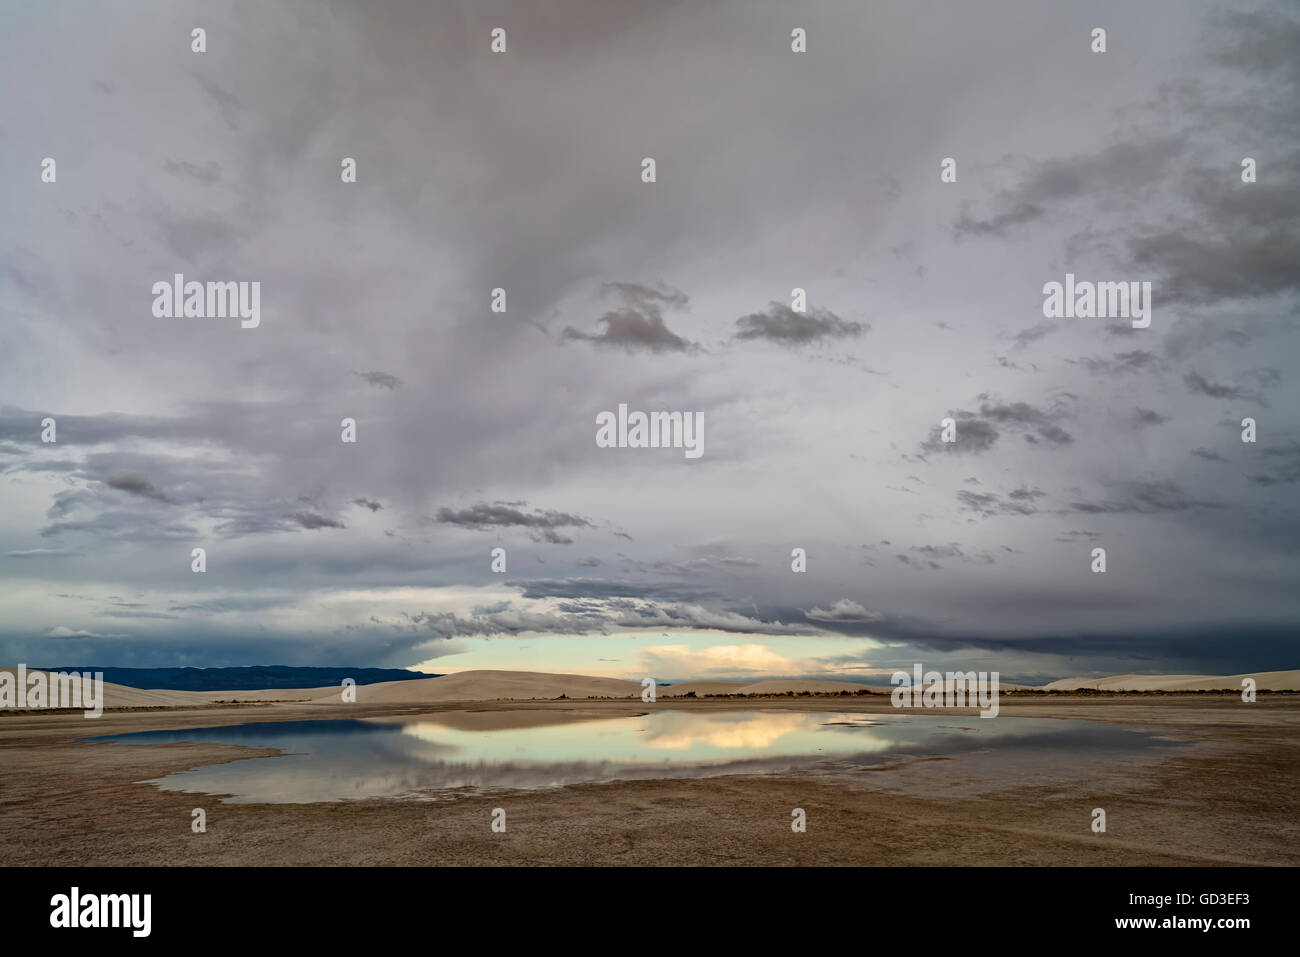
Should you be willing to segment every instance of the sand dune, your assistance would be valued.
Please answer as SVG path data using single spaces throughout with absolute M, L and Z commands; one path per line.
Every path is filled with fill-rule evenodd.
M 176 707 L 194 703 L 194 692 L 138 689 L 104 682 L 102 687 L 103 699 L 102 706 L 106 708 L 139 707 Z M 15 676 L 13 680 L 17 681 L 16 668 L 0 668 L 0 672 L 6 672 Z M 32 675 L 44 673 L 29 669 L 26 673 L 29 679 Z M 20 699 L 25 693 L 25 689 L 19 689 Z
M 551 699 L 563 696 L 571 699 L 641 697 L 641 682 L 590 676 L 495 670 L 473 670 L 430 679 L 387 682 L 357 688 L 357 703 L 389 703 L 416 704 L 428 702 Z M 663 699 L 682 697 L 693 691 L 696 696 L 735 694 L 751 695 L 820 694 L 854 693 L 861 689 L 888 694 L 893 688 L 887 685 L 869 686 L 854 683 L 811 679 L 769 679 L 757 682 L 701 680 L 656 687 L 656 698 Z M 314 701 L 325 704 L 343 702 L 339 688 L 330 688 L 323 691 Z M 1003 684 L 1007 690 L 1025 686 Z
M 103 682 L 103 708 L 180 707 L 195 707 L 219 701 L 281 701 L 286 700 L 309 701 L 327 692 L 336 690 L 331 688 L 218 691 L 188 691 L 157 689 L 143 689 Z M 0 667 L 0 671 L 16 675 L 16 667 Z M 27 676 L 44 673 L 34 669 L 27 669 Z
M 658 697 L 669 697 L 680 696 L 692 691 L 698 696 L 709 694 L 764 694 L 768 695 L 806 692 L 813 693 L 838 694 L 842 691 L 853 693 L 861 689 L 889 692 L 888 687 L 870 687 L 854 683 L 820 680 L 790 679 L 771 679 L 757 682 L 697 681 L 685 682 L 658 689 Z
M 739 684 L 735 682 L 703 680 L 697 681 L 688 681 L 670 685 L 657 687 L 656 692 L 657 697 L 666 697 L 681 696 L 691 692 L 696 695 L 736 693 Z
M 373 704 L 404 703 L 413 704 L 452 701 L 554 699 L 563 695 L 569 698 L 624 698 L 641 696 L 640 682 L 600 677 L 505 670 L 474 670 L 433 678 L 386 682 L 356 687 L 357 703 Z M 342 703 L 340 688 L 331 688 L 313 699 L 317 704 Z
M 601 698 L 639 698 L 643 689 L 638 681 L 591 676 L 502 670 L 475 670 L 432 678 L 403 680 L 356 686 L 358 704 L 420 704 L 461 701 L 529 700 Z M 1229 676 L 1177 675 L 1123 675 L 1100 678 L 1066 678 L 1047 684 L 1045 690 L 1160 691 L 1186 691 L 1239 690 L 1244 677 L 1254 677 L 1259 691 L 1300 691 L 1300 669 Z M 293 701 L 320 704 L 342 703 L 341 687 L 224 691 L 184 691 L 140 689 L 104 682 L 104 708 L 195 707 L 217 702 L 246 701 Z M 776 695 L 791 693 L 836 694 L 845 691 L 852 693 L 862 688 L 887 694 L 892 688 L 886 685 L 867 686 L 846 682 L 804 679 L 771 679 L 756 682 L 734 681 L 690 681 L 656 688 L 657 699 L 672 699 L 693 692 L 698 697 L 729 694 Z M 1027 686 L 1002 683 L 1001 688 L 1008 691 Z M 0 668 L 0 672 L 14 672 L 14 668 Z
M 880 694 L 890 694 L 895 686 L 884 684 L 868 685 L 846 682 L 806 679 L 770 679 L 757 682 L 691 681 L 659 689 L 658 697 L 680 696 L 692 691 L 698 696 L 717 694 L 783 695 L 788 693 L 837 694 L 846 691 L 852 694 L 862 689 Z M 1027 688 L 1029 686 L 1000 682 L 999 689 L 1008 691 Z M 950 687 L 952 683 L 945 681 L 945 688 Z
M 357 687 L 358 703 L 397 703 L 412 704 L 455 701 L 554 699 L 563 695 L 569 699 L 641 697 L 640 682 L 591 676 L 496 670 L 475 670 L 428 679 L 389 682 Z M 893 686 L 808 679 L 770 679 L 756 682 L 707 680 L 683 682 L 656 688 L 658 699 L 670 699 L 694 692 L 695 696 L 735 694 L 761 695 L 853 693 L 862 689 L 889 694 Z M 1127 675 L 1098 679 L 1065 679 L 1046 686 L 1052 690 L 1090 689 L 1111 690 L 1161 690 L 1180 691 L 1238 689 L 1243 675 L 1228 677 L 1176 675 L 1154 676 Z M 1300 690 L 1300 671 L 1254 674 L 1260 690 Z M 323 689 L 314 700 L 320 703 L 341 703 L 339 688 Z M 1030 687 L 1002 681 L 1000 688 L 1006 692 Z
M 1290 670 L 1222 676 L 1184 675 L 1124 675 L 1101 678 L 1070 678 L 1057 680 L 1045 686 L 1045 690 L 1073 690 L 1086 689 L 1110 691 L 1204 691 L 1228 689 L 1241 690 L 1243 678 L 1255 678 L 1257 690 L 1281 691 L 1288 690 L 1300 690 L 1300 670 Z

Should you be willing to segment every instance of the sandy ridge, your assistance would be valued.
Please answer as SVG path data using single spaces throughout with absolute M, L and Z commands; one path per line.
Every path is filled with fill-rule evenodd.
M 602 698 L 641 698 L 641 682 L 593 676 L 500 670 L 474 670 L 431 678 L 393 681 L 355 687 L 358 704 L 419 704 L 455 701 L 530 700 Z M 292 702 L 318 704 L 344 703 L 341 687 L 222 691 L 183 691 L 135 688 L 104 682 L 104 708 L 193 707 L 219 702 Z M 1300 691 L 1300 669 L 1226 676 L 1180 675 L 1123 675 L 1101 678 L 1066 678 L 1049 683 L 1044 690 L 1161 691 L 1204 691 L 1241 688 L 1242 678 L 1255 678 L 1257 691 Z M 772 695 L 808 693 L 836 694 L 864 689 L 886 693 L 893 689 L 886 684 L 869 686 L 846 682 L 797 679 L 772 679 L 755 682 L 691 681 L 656 688 L 658 699 L 684 696 L 693 692 L 695 696 L 737 694 Z M 1002 683 L 1004 691 L 1026 687 Z M 0 672 L 14 673 L 15 668 L 0 668 Z

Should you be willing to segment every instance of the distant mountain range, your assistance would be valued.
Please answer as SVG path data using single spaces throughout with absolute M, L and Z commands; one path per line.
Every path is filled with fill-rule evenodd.
M 197 668 L 193 667 L 169 668 L 127 668 L 78 666 L 39 669 L 50 672 L 102 672 L 104 682 L 142 689 L 198 691 L 314 688 L 340 684 L 344 678 L 352 678 L 359 686 L 389 681 L 441 677 L 403 669 L 328 667 L 262 666 Z

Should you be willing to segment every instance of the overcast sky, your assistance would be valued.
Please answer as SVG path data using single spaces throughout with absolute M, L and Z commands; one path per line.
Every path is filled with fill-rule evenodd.
M 133 666 L 299 664 L 522 668 L 663 679 L 805 675 L 873 680 L 895 668 L 977 666 L 1016 681 L 1130 672 L 1225 673 L 1298 667 L 1300 436 L 1300 13 L 1292 3 L 1088 2 L 811 3 L 382 3 L 4 3 L 0 18 L 0 664 Z M 261 321 L 154 318 L 152 286 L 178 273 L 188 280 L 261 282 Z M 597 447 L 596 415 L 619 407 L 701 413 L 705 452 Z M 1149 280 L 1153 321 L 1044 318 L 1044 283 Z M 957 443 L 938 440 L 943 417 L 957 421 Z M 356 444 L 340 441 L 342 418 L 357 420 Z M 191 52 L 192 28 L 206 29 L 207 53 Z M 356 158 L 357 182 L 341 182 L 342 158 Z M 41 443 L 44 417 L 56 418 L 57 443 Z M 490 51 L 492 28 L 506 29 L 507 52 Z M 492 548 L 506 548 L 507 572 L 490 570 Z M 1093 27 L 1106 28 L 1107 52 L 1091 52 Z M 791 52 L 793 28 L 807 30 L 807 53 Z M 956 159 L 957 182 L 940 182 L 943 158 Z M 1242 183 L 1242 158 L 1257 161 L 1257 183 Z M 1244 417 L 1257 420 L 1257 442 L 1240 441 Z M 207 550 L 207 572 L 190 571 L 194 547 Z M 791 571 L 791 549 L 806 549 L 807 572 Z M 507 312 L 488 308 L 495 287 L 507 290 Z M 790 310 L 794 287 L 807 290 L 807 312 Z M 642 158 L 655 158 L 657 182 L 642 182 Z M 41 182 L 43 158 L 56 159 L 56 182 Z

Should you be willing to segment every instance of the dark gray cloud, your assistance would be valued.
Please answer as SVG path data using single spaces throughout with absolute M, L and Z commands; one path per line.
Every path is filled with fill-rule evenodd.
M 969 490 L 960 490 L 955 494 L 961 510 L 975 513 L 985 518 L 999 515 L 1016 515 L 1023 516 L 1035 514 L 1040 509 L 1034 504 L 1036 499 L 1045 497 L 1046 493 L 1038 489 L 1021 488 L 1013 490 L 1004 496 L 992 493 L 973 492 Z
M 1073 543 L 1086 542 L 1094 542 L 1101 538 L 1100 533 L 1083 530 L 1071 530 L 1063 532 L 1054 539 L 1059 542 Z
M 893 2 L 861 10 L 820 0 L 801 7 L 810 52 L 789 52 L 789 13 L 773 5 L 570 2 L 509 9 L 510 53 L 491 57 L 480 42 L 503 14 L 495 4 L 386 3 L 383 17 L 350 0 L 208 9 L 209 54 L 116 28 L 107 7 L 70 18 L 39 11 L 0 35 L 0 83 L 30 92 L 23 110 L 0 110 L 0 165 L 33 172 L 9 183 L 0 249 L 0 541 L 0 654 L 32 663 L 51 627 L 130 638 L 61 640 L 127 664 L 406 664 L 496 647 L 482 636 L 700 632 L 744 643 L 771 635 L 867 639 L 869 663 L 989 654 L 1005 674 L 1197 669 L 1231 660 L 1247 671 L 1284 658 L 1277 636 L 1296 621 L 1300 292 L 1294 267 L 1300 208 L 1300 33 L 1290 5 L 1122 7 L 1108 13 L 1112 53 L 1086 54 L 1088 6 L 941 2 L 930 18 Z M 702 411 L 707 451 L 698 463 L 651 450 L 597 448 L 593 417 L 618 405 Z M 151 317 L 149 287 L 174 275 L 262 282 L 262 326 Z M 1040 288 L 1069 271 L 1084 279 L 1153 281 L 1153 323 L 1044 319 Z M 757 310 L 797 286 L 850 312 Z M 1136 574 L 1092 576 L 1080 559 L 1095 542 Z M 486 545 L 509 538 L 510 579 L 490 571 Z M 59 184 L 40 184 L 31 163 L 48 151 L 59 158 Z M 1237 422 L 1258 415 L 1260 445 L 1240 443 Z M 951 414 L 959 441 L 944 447 L 931 430 Z M 937 160 L 957 156 L 959 182 L 939 183 Z M 192 575 L 189 551 L 201 545 L 215 574 Z M 1258 182 L 1241 182 L 1238 153 L 1258 160 Z M 644 155 L 658 159 L 659 182 L 639 182 Z M 43 417 L 58 418 L 58 443 L 40 442 Z M 493 288 L 509 289 L 509 312 L 490 312 Z M 339 181 L 343 156 L 357 157 L 357 183 Z M 358 442 L 339 442 L 342 418 L 357 420 Z M 791 571 L 792 548 L 807 549 L 808 575 Z M 427 90 L 458 90 L 429 112 Z
M 179 261 L 187 267 L 194 267 L 229 250 L 239 238 L 240 231 L 238 227 L 221 218 L 212 215 L 169 211 L 158 212 L 155 217 L 157 229 L 163 242 Z
M 978 453 L 987 452 L 993 447 L 1001 433 L 999 427 L 1021 433 L 1025 441 L 1031 444 L 1045 443 L 1050 446 L 1064 446 L 1073 442 L 1073 436 L 1057 423 L 1067 414 L 1063 403 L 1059 399 L 1053 409 L 1041 409 L 1022 401 L 1007 403 L 987 401 L 981 404 L 978 413 L 960 409 L 950 415 L 955 421 L 956 440 L 950 443 L 942 441 L 942 426 L 933 427 L 928 438 L 920 447 L 927 452 L 940 452 L 945 451 Z
M 1221 509 L 1226 507 L 1223 502 L 1198 498 L 1187 491 L 1177 482 L 1173 480 L 1116 483 L 1122 492 L 1122 497 L 1102 502 L 1072 502 L 1069 506 L 1070 510 L 1091 514 L 1114 513 L 1142 513 L 1179 512 L 1195 509 Z
M 968 551 L 957 543 L 951 543 L 944 545 L 932 545 L 912 546 L 907 553 L 894 556 L 903 564 L 915 568 L 938 571 L 944 568 L 944 562 L 956 561 L 964 563 L 987 564 L 996 564 L 996 559 L 986 551 Z
M 1163 341 L 1164 352 L 1170 357 L 1179 360 L 1206 350 L 1217 350 L 1226 345 L 1242 349 L 1261 339 L 1287 335 L 1295 331 L 1297 323 L 1293 315 L 1270 313 L 1254 313 L 1226 315 L 1220 310 L 1212 314 L 1183 316 L 1177 319 Z M 1130 326 L 1117 327 L 1135 335 L 1141 332 Z
M 955 224 L 956 236 L 1004 236 L 1046 217 L 1051 210 L 1060 210 L 1069 202 L 1082 199 L 1095 201 L 1132 195 L 1160 181 L 1172 159 L 1187 144 L 1181 135 L 1110 144 L 1094 153 L 1062 159 L 1051 159 L 1032 164 L 1018 185 L 1001 193 L 993 204 L 993 212 L 984 217 L 974 216 L 964 209 Z
M 766 635 L 805 635 L 819 633 L 820 629 L 800 624 L 747 616 L 737 612 L 695 604 L 673 604 L 629 598 L 614 598 L 602 601 L 590 600 L 565 603 L 557 613 L 520 608 L 508 603 L 505 607 L 466 616 L 449 613 L 421 613 L 410 617 L 411 624 L 443 638 L 557 633 L 578 635 L 603 634 L 647 628 L 683 628 Z
M 231 130 L 238 130 L 240 126 L 239 119 L 244 108 L 238 97 L 225 90 L 218 84 L 201 73 L 195 71 L 194 79 L 202 90 L 216 106 L 221 117 Z
M 1273 471 L 1253 473 L 1249 479 L 1257 485 L 1267 486 L 1300 482 L 1300 442 L 1293 440 L 1289 444 L 1266 447 L 1260 450 L 1260 456 Z
M 765 313 L 751 313 L 736 320 L 737 331 L 734 338 L 741 340 L 764 340 L 786 345 L 802 345 L 821 340 L 856 337 L 862 335 L 869 327 L 867 323 L 843 320 L 829 310 L 814 307 L 803 313 L 796 312 L 790 307 L 778 302 L 772 302 Z
M 293 514 L 292 519 L 303 528 L 311 530 L 317 530 L 325 528 L 345 528 L 344 523 L 307 511 L 301 511 Z
M 1221 32 L 1210 52 L 1212 59 L 1226 66 L 1253 73 L 1286 75 L 1271 77 L 1284 87 L 1300 86 L 1300 66 L 1294 54 L 1300 46 L 1300 22 L 1288 7 L 1277 9 L 1232 10 L 1219 13 L 1215 25 Z
M 1155 354 L 1145 350 L 1133 350 L 1115 354 L 1109 359 L 1093 357 L 1077 360 L 1093 375 L 1119 375 L 1140 372 L 1151 368 L 1160 362 Z
M 1245 392 L 1234 387 L 1210 381 L 1206 377 L 1195 371 L 1190 371 L 1184 377 L 1184 382 L 1190 392 L 1215 398 L 1246 399 L 1250 401 L 1258 401 L 1258 397 L 1249 395 Z
M 481 503 L 462 509 L 440 508 L 435 515 L 438 522 L 478 530 L 515 527 L 528 529 L 533 540 L 553 544 L 571 545 L 574 540 L 556 530 L 563 528 L 586 528 L 595 527 L 592 522 L 580 516 L 552 510 L 535 509 L 530 513 L 521 510 L 522 502 L 498 502 L 494 503 Z
M 87 519 L 52 522 L 42 528 L 39 535 L 43 538 L 66 537 L 76 535 L 84 535 L 109 541 L 129 543 L 147 543 L 167 540 L 176 541 L 195 541 L 199 533 L 194 525 L 178 522 L 159 522 L 156 514 L 121 510 L 109 510 Z
M 1064 446 L 1073 443 L 1073 436 L 1063 428 L 1057 425 L 1051 424 L 1041 426 L 1033 433 L 1025 433 L 1022 437 L 1028 443 L 1036 445 L 1044 442 L 1052 446 Z
M 1226 300 L 1268 295 L 1300 288 L 1293 263 L 1300 260 L 1300 240 L 1294 233 L 1296 222 L 1278 222 L 1276 217 L 1270 217 L 1271 222 L 1253 223 L 1241 232 L 1205 240 L 1178 229 L 1134 239 L 1130 244 L 1133 260 L 1138 266 L 1156 271 L 1164 300 L 1173 303 L 1183 302 L 1199 305 L 1212 305 Z M 1285 189 L 1293 195 L 1300 186 L 1300 177 L 1295 177 Z
M 158 489 L 142 474 L 132 472 L 121 472 L 109 476 L 103 481 L 109 488 L 152 499 L 169 504 L 172 500 Z
M 563 579 L 533 579 L 509 583 L 519 588 L 521 597 L 531 599 L 557 598 L 578 599 L 650 598 L 670 601 L 691 602 L 717 596 L 702 585 L 687 583 L 668 583 L 639 580 L 600 579 L 581 577 Z
M 353 374 L 358 376 L 371 385 L 390 390 L 395 390 L 401 388 L 403 384 L 401 379 L 391 374 L 380 371 L 370 371 L 366 372 L 354 372 Z
M 1041 322 L 1035 325 L 1022 330 L 1012 337 L 1016 349 L 1023 349 L 1057 331 L 1061 328 L 1058 323 L 1048 322 Z
M 693 575 L 706 570 L 744 569 L 761 567 L 761 563 L 751 558 L 721 554 L 706 554 L 701 556 L 674 562 L 656 562 L 651 565 L 656 571 L 680 575 Z
M 920 448 L 927 452 L 949 452 L 978 453 L 985 452 L 992 448 L 999 438 L 1000 433 L 992 424 L 970 413 L 959 411 L 953 416 L 956 422 L 954 442 L 944 442 L 942 436 L 944 430 L 942 426 L 933 427 L 930 435 Z
M 680 310 L 686 307 L 688 299 L 684 293 L 667 287 L 651 287 L 629 282 L 607 283 L 602 289 L 602 294 L 611 294 L 622 300 L 624 306 L 606 312 L 597 321 L 597 325 L 603 327 L 599 333 L 585 333 L 573 327 L 566 327 L 561 336 L 562 341 L 586 341 L 597 345 L 619 348 L 629 351 L 682 352 L 695 348 L 694 344 L 668 329 L 662 312 L 668 308 Z
M 1134 411 L 1132 420 L 1135 427 L 1140 428 L 1163 424 L 1171 420 L 1169 417 L 1150 409 L 1139 408 Z
M 954 228 L 956 236 L 1002 236 L 1012 229 L 1037 221 L 1045 215 L 1046 209 L 1041 205 L 1024 201 L 1017 201 L 1008 196 L 1004 200 L 999 211 L 989 216 L 981 218 L 974 217 L 964 210 L 956 222 Z
M 990 653 L 998 660 L 1017 660 L 1020 671 L 1002 674 L 1002 680 L 1043 684 L 1075 662 L 1078 675 L 1098 676 L 1128 673 L 1155 673 L 1176 663 L 1175 673 L 1230 674 L 1259 670 L 1286 670 L 1294 657 L 1294 633 L 1288 629 L 1267 623 L 1216 619 L 1173 632 L 1157 629 L 1138 635 L 1073 630 L 1042 636 L 1012 638 L 969 631 L 953 632 L 933 622 L 916 621 L 879 623 L 874 630 L 901 648 L 924 652 L 926 663 L 935 662 L 938 656 L 952 656 L 947 660 L 964 661 L 972 650 Z M 912 661 L 906 653 L 896 656 L 872 654 L 875 667 L 909 669 Z M 1084 660 L 1096 663 L 1078 671 L 1077 663 Z
M 1106 244 L 1125 267 L 1152 279 L 1161 305 L 1208 306 L 1251 301 L 1300 290 L 1300 276 L 1292 265 L 1300 259 L 1300 157 L 1292 139 L 1279 153 L 1244 148 L 1260 165 L 1256 183 L 1242 183 L 1239 167 L 1224 163 L 1206 164 L 1182 112 L 1169 112 L 1170 90 L 1164 90 L 1146 108 L 1153 130 L 1075 156 L 1028 161 L 1014 186 L 1003 191 L 980 216 L 964 208 L 954 227 L 957 236 L 1009 236 L 1086 203 L 1107 217 L 1103 225 L 1089 224 L 1088 245 Z M 1283 121 L 1293 137 L 1297 125 L 1287 107 L 1295 90 L 1296 70 L 1279 51 L 1294 48 L 1300 22 L 1274 9 L 1216 15 L 1203 57 L 1228 71 L 1220 76 L 1206 70 L 1205 84 L 1218 84 L 1213 93 L 1191 81 L 1181 90 L 1182 108 L 1239 128 L 1249 109 L 1263 129 Z M 1260 82 L 1253 98 L 1240 98 L 1239 72 L 1244 71 Z M 1257 131 L 1246 142 L 1259 142 Z M 1148 201 L 1161 185 L 1155 202 Z

